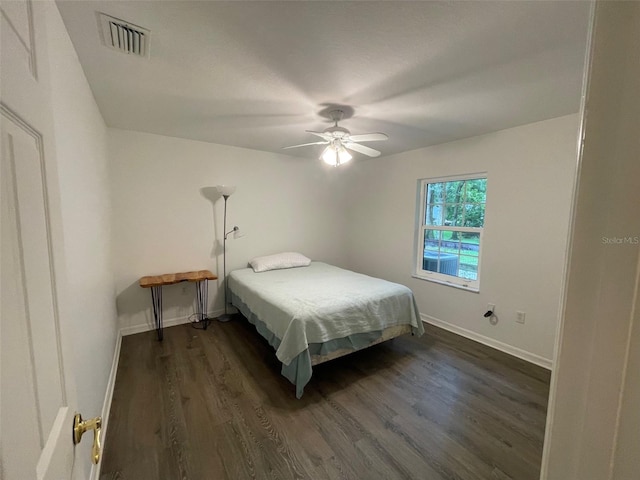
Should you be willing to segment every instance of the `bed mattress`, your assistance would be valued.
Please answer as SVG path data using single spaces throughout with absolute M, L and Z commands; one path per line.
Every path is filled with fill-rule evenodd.
M 276 350 L 276 355 L 283 365 L 283 374 L 299 387 L 297 391 L 298 397 L 311 375 L 311 355 L 327 355 L 338 349 L 356 350 L 374 342 L 381 337 L 384 331 L 397 326 L 408 325 L 413 333 L 421 335 L 424 330 L 411 290 L 405 286 L 343 269 L 320 262 L 313 262 L 307 267 L 293 268 L 256 273 L 250 268 L 232 271 L 229 278 L 229 287 L 233 304 L 249 319 Z

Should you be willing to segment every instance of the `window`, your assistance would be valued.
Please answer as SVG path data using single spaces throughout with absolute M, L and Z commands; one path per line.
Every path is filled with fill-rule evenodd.
M 420 189 L 419 219 L 417 233 L 417 242 L 416 277 L 453 285 L 477 291 L 479 290 L 480 270 L 480 256 L 485 213 L 487 174 L 472 174 L 474 175 L 421 180 L 419 185 Z

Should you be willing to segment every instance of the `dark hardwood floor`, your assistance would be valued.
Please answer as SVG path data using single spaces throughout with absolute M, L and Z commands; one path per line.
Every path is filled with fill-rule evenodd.
M 214 479 L 374 479 L 492 479 L 537 480 L 539 476 L 550 372 L 430 325 L 422 338 L 405 336 L 313 368 L 315 373 L 301 400 L 296 400 L 293 386 L 280 375 L 280 366 L 272 349 L 240 315 L 229 323 L 214 322 L 205 332 L 185 325 L 165 329 L 163 342 L 156 341 L 154 331 L 123 338 L 100 479 Z

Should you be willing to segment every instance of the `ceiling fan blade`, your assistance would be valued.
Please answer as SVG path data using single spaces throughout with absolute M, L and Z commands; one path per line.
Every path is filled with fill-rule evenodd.
M 381 153 L 381 152 L 366 146 L 355 143 L 345 142 L 342 145 L 346 148 L 366 155 L 372 157 L 378 157 Z
M 330 140 L 334 137 L 323 132 L 318 132 L 314 131 L 306 130 L 306 132 L 320 137 L 326 140 Z
M 296 145 L 291 146 L 283 147 L 283 149 L 288 149 L 301 147 L 305 146 L 316 145 L 327 144 L 330 142 L 326 141 L 322 141 L 320 142 L 314 142 Z
M 356 142 L 369 141 L 379 141 L 388 140 L 389 137 L 383 133 L 368 133 L 366 134 L 349 135 L 349 139 Z

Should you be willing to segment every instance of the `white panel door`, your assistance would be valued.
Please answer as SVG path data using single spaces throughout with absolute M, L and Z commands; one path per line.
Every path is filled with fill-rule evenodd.
M 40 479 L 71 479 L 74 460 L 74 449 L 71 438 L 73 416 L 76 408 L 74 390 L 70 386 L 71 375 L 65 372 L 65 357 L 69 355 L 62 333 L 61 290 L 64 286 L 64 265 L 57 184 L 53 146 L 53 128 L 44 40 L 46 8 L 52 8 L 47 2 L 4 1 L 0 1 L 1 56 L 1 163 L 0 168 L 1 230 L 0 385 L 0 476 L 5 480 Z

